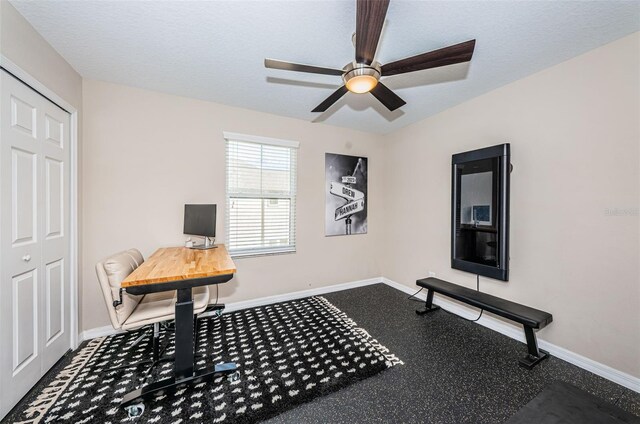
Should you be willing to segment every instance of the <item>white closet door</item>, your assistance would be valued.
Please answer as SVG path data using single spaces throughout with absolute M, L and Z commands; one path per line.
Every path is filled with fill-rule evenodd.
M 70 347 L 70 310 L 69 299 L 70 281 L 69 262 L 70 240 L 69 236 L 70 218 L 69 207 L 70 169 L 69 139 L 70 115 L 51 102 L 41 97 L 42 136 L 40 140 L 42 161 L 40 165 L 42 194 L 38 204 L 42 221 L 39 232 L 42 243 L 42 280 L 41 309 L 42 313 L 41 342 L 43 346 L 42 355 L 42 365 L 44 373 L 53 366 Z
M 68 303 L 70 286 L 69 269 L 69 135 L 70 119 L 69 114 L 2 70 L 0 90 L 0 243 L 0 379 L 1 392 L 0 417 L 7 413 L 70 347 L 70 311 Z

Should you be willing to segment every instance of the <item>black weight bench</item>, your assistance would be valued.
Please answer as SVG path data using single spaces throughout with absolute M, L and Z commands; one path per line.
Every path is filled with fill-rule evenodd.
M 431 277 L 417 280 L 416 285 L 428 289 L 425 309 L 416 311 L 417 314 L 422 315 L 440 309 L 438 305 L 433 305 L 434 292 L 447 296 L 459 301 L 522 324 L 524 328 L 529 354 L 518 362 L 523 366 L 530 369 L 549 356 L 548 352 L 538 348 L 536 336 L 534 330 L 543 328 L 552 322 L 553 316 L 549 313 L 520 304 Z

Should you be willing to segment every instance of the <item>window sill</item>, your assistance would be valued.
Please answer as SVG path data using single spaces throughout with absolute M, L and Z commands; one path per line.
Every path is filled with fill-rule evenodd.
M 291 254 L 295 254 L 297 250 L 293 249 L 291 250 L 274 251 L 268 252 L 258 252 L 260 251 L 252 252 L 247 252 L 239 253 L 229 252 L 232 259 L 239 259 L 252 258 L 268 256 L 286 255 Z

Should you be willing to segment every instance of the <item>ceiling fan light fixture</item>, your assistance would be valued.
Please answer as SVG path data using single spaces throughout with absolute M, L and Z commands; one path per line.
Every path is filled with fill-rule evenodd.
M 346 69 L 343 78 L 346 88 L 351 92 L 360 94 L 369 92 L 376 87 L 377 84 L 380 77 L 380 71 L 376 67 L 355 63 L 357 64 L 351 64 L 350 69 Z
M 346 82 L 346 86 L 349 91 L 360 94 L 369 92 L 377 85 L 378 81 L 375 77 L 367 75 L 362 75 L 353 77 Z

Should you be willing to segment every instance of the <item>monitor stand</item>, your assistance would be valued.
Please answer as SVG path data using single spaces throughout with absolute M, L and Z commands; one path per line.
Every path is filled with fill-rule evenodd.
M 194 245 L 190 248 L 200 250 L 206 250 L 216 248 L 219 246 L 213 244 L 215 243 L 208 237 L 204 237 L 204 241 L 203 244 L 198 245 Z

